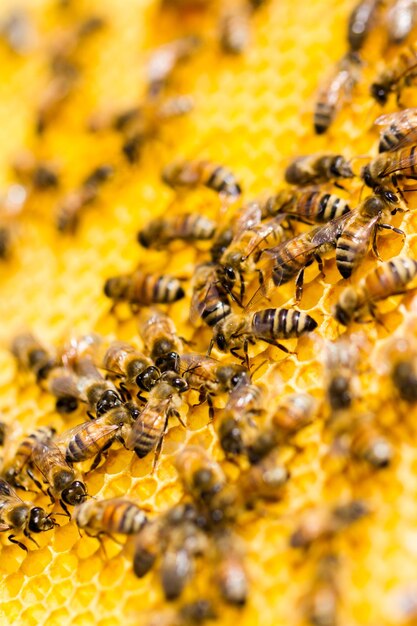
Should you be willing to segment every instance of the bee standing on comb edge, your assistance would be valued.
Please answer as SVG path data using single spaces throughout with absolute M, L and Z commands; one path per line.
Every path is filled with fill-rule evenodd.
M 162 181 L 175 190 L 188 189 L 196 188 L 200 186 L 204 186 L 229 199 L 234 200 L 240 196 L 241 192 L 241 188 L 233 173 L 223 166 L 205 160 L 189 161 L 176 162 L 166 166 L 163 170 L 162 175 Z

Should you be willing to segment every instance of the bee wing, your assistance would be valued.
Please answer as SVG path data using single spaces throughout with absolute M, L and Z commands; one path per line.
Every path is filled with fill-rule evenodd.
M 392 163 L 388 163 L 380 174 L 381 179 L 382 178 L 392 175 L 390 174 L 400 173 L 404 170 L 407 170 L 415 164 L 414 150 L 412 150 L 405 156 L 403 156 L 399 159 L 394 158 Z
M 0 478 L 0 504 L 10 503 L 19 504 L 23 502 L 12 487 L 5 480 Z
M 126 448 L 130 450 L 134 449 L 138 441 L 142 438 L 143 434 L 152 430 L 156 422 L 162 419 L 165 419 L 171 402 L 170 398 L 159 401 L 158 405 L 148 403 L 134 423 L 126 440 Z
M 79 384 L 74 376 L 67 370 L 63 368 L 62 371 L 62 375 L 55 375 L 50 381 L 48 386 L 51 393 L 57 397 L 74 397 L 86 403 L 86 397 L 82 392 Z
M 247 230 L 252 228 L 261 222 L 262 214 L 261 209 L 259 203 L 255 202 L 251 202 L 241 209 L 238 216 L 237 215 L 236 220 L 233 224 L 233 238 L 232 243 L 236 240 Z
M 379 126 L 388 127 L 394 124 L 396 131 L 400 131 L 403 138 L 396 143 L 392 151 L 396 151 L 406 146 L 417 142 L 417 108 L 411 108 L 405 110 L 379 116 L 374 123 Z
M 106 439 L 110 434 L 118 430 L 119 426 L 115 424 L 109 424 L 104 422 L 100 422 L 101 417 L 93 422 L 90 421 L 79 424 L 63 433 L 59 436 L 55 438 L 54 442 L 63 455 L 65 454 L 65 450 L 69 442 L 87 430 L 89 430 L 88 440 L 88 444 L 94 445 L 99 443 L 102 439 Z
M 33 464 L 48 482 L 48 476 L 52 467 L 66 467 L 72 471 L 71 466 L 67 463 L 63 454 L 59 447 L 54 442 L 47 442 L 43 443 L 39 443 L 34 449 L 31 460 Z

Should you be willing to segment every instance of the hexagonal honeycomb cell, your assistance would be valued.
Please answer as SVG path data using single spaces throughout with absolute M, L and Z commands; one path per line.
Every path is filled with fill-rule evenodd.
M 11 336 L 31 328 L 46 343 L 58 344 L 70 337 L 93 331 L 122 340 L 138 340 L 135 318 L 122 306 L 113 314 L 103 292 L 104 279 L 143 264 L 190 278 L 194 265 L 207 257 L 206 248 L 175 245 L 167 252 L 143 251 L 136 242 L 137 231 L 151 218 L 176 209 L 198 211 L 221 221 L 228 210 L 212 192 L 200 189 L 178 196 L 160 181 L 162 166 L 178 158 L 205 158 L 228 166 L 242 184 L 245 200 L 282 185 L 284 168 L 292 156 L 322 151 L 345 154 L 356 167 L 362 157 L 376 154 L 377 136 L 372 124 L 381 109 L 369 99 L 367 84 L 381 65 L 384 51 L 380 25 L 364 48 L 364 77 L 326 135 L 313 135 L 312 113 L 317 86 L 346 48 L 346 25 L 353 1 L 318 0 L 296 5 L 288 0 L 267 0 L 250 18 L 250 43 L 242 56 L 223 54 L 216 36 L 221 9 L 232 2 L 208 2 L 207 10 L 197 6 L 179 16 L 174 3 L 151 0 L 20 0 L 18 7 L 28 21 L 27 45 L 15 51 L 3 35 L 0 39 L 0 187 L 7 190 L 14 179 L 10 164 L 22 148 L 54 163 L 61 174 L 60 189 L 30 194 L 19 216 L 11 217 L 13 244 L 10 258 L 0 263 L 0 408 L 3 420 L 26 432 L 40 425 L 52 425 L 60 432 L 80 422 L 81 414 L 67 419 L 55 412 L 53 398 L 36 386 L 31 375 L 19 372 L 9 350 Z M 28 554 L 2 536 L 0 623 L 5 624 L 62 626 L 176 624 L 176 610 L 182 603 L 201 597 L 213 599 L 221 626 L 240 622 L 242 626 L 307 623 L 305 603 L 317 563 L 328 552 L 337 554 L 341 564 L 338 579 L 339 624 L 382 625 L 406 623 L 401 602 L 406 589 L 415 594 L 417 537 L 415 410 L 398 401 L 380 373 L 380 348 L 394 331 L 400 335 L 415 318 L 416 303 L 412 292 L 383 313 L 383 325 L 367 324 L 354 329 L 367 338 L 359 369 L 361 395 L 378 409 L 378 421 L 391 442 L 395 455 L 389 468 L 377 472 L 365 464 L 338 458 L 323 427 L 325 411 L 295 437 L 296 453 L 284 449 L 291 478 L 278 504 L 260 503 L 238 520 L 236 532 L 245 547 L 250 592 L 246 607 L 238 609 L 225 606 L 213 590 L 212 573 L 202 559 L 182 601 L 167 606 L 155 571 L 139 581 L 133 574 L 128 550 L 106 538 L 102 543 L 80 534 L 73 522 L 59 516 L 60 527 L 38 536 L 39 550 L 30 545 Z M 131 496 L 156 513 L 178 502 L 184 494 L 173 465 L 178 451 L 185 444 L 202 444 L 231 474 L 236 468 L 224 458 L 216 437 L 216 418 L 209 424 L 206 405 L 188 410 L 186 430 L 172 420 L 157 467 L 152 470 L 152 457 L 140 460 L 116 445 L 96 471 L 84 474 L 89 493 L 96 498 Z M 139 104 L 146 90 L 146 65 L 152 48 L 196 31 L 204 39 L 200 50 L 177 69 L 167 94 L 192 94 L 196 106 L 188 115 L 162 124 L 156 135 L 143 145 L 138 162 L 129 165 L 121 152 L 120 138 L 113 131 L 91 132 L 88 126 L 93 112 L 107 113 Z M 322 402 L 325 396 L 321 342 L 311 336 L 294 343 L 295 354 L 286 355 L 276 349 L 258 345 L 251 354 L 255 380 L 276 393 L 306 391 Z M 103 17 L 104 26 L 76 51 L 77 85 L 41 135 L 35 131 L 35 113 L 50 80 L 49 57 L 75 23 L 92 16 Z M 369 502 L 371 515 L 343 533 L 303 552 L 290 547 L 289 538 L 305 509 L 353 497 Z M 307 270 L 301 307 L 320 321 L 316 336 L 335 340 L 341 333 L 330 311 L 344 284 L 330 258 L 322 278 L 315 266 Z M 97 165 L 112 164 L 115 173 L 100 191 L 97 201 L 84 209 L 75 234 L 56 231 L 57 206 Z M 190 294 L 168 308 L 180 334 L 204 353 L 211 337 L 208 328 L 192 328 L 188 320 Z M 402 252 L 416 255 L 415 217 L 412 210 L 398 221 L 408 236 Z M 272 297 L 272 306 L 293 305 L 294 285 L 289 284 Z M 379 247 L 384 260 L 399 252 L 400 240 L 388 234 Z M 1 1 L 0 23 L 17 9 L 15 0 Z M 371 254 L 352 280 L 357 281 L 375 266 Z M 49 499 L 31 494 L 27 497 L 46 507 Z M 403 95 L 408 105 L 413 106 L 413 89 Z M 353 194 L 361 194 L 361 182 L 353 182 Z M 383 111 L 396 110 L 392 101 Z M 224 406 L 222 397 L 214 405 Z

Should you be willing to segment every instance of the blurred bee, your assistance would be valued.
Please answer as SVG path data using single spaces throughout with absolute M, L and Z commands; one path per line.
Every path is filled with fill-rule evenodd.
M 184 297 L 185 293 L 178 279 L 168 275 L 158 275 L 137 270 L 133 273 L 114 277 L 107 279 L 104 286 L 104 294 L 116 303 L 121 302 L 126 302 L 132 305 L 148 306 L 154 304 L 169 304 L 178 301 Z
M 110 376 L 124 379 L 127 384 L 136 384 L 142 391 L 149 391 L 156 383 L 159 380 L 160 374 L 159 370 L 154 366 L 152 360 L 148 357 L 142 354 L 128 343 L 119 341 L 113 341 L 105 353 L 102 362 L 102 367 L 108 372 Z
M 36 34 L 34 26 L 27 13 L 20 8 L 16 8 L 4 17 L 0 24 L 0 37 L 7 45 L 11 52 L 20 55 L 24 55 L 30 52 L 34 47 L 36 40 Z
M 360 76 L 361 61 L 357 54 L 349 51 L 336 65 L 331 75 L 323 85 L 319 91 L 315 107 L 314 116 L 314 128 L 317 135 L 324 134 L 329 128 L 343 104 L 349 99 L 355 86 L 359 82 Z
M 375 303 L 395 295 L 404 293 L 408 284 L 414 279 L 417 273 L 417 261 L 408 257 L 396 257 L 382 264 L 364 277 L 356 287 L 348 287 L 343 290 L 334 309 L 333 315 L 338 322 L 347 325 L 353 321 L 362 321 L 367 314 L 375 316 L 376 307 Z
M 157 218 L 148 223 L 138 234 L 138 241 L 144 248 L 162 249 L 175 240 L 180 240 L 188 242 L 193 242 L 201 240 L 208 240 L 213 238 L 215 232 L 216 224 L 210 219 L 198 214 L 192 213 L 185 213 L 179 215 Z
M 73 232 L 77 226 L 82 209 L 91 204 L 97 199 L 101 186 L 113 176 L 114 168 L 109 165 L 102 165 L 94 169 L 84 180 L 78 189 L 67 194 L 58 208 L 56 221 L 58 230 L 62 232 Z
M 52 188 L 56 188 L 59 184 L 59 178 L 55 166 L 51 163 L 37 160 L 33 154 L 27 151 L 23 151 L 15 159 L 12 166 L 15 174 L 21 183 L 27 185 L 31 185 L 37 190 L 43 191 Z
M 338 622 L 338 616 L 337 616 L 339 597 L 338 573 L 340 565 L 339 558 L 334 554 L 328 553 L 320 558 L 315 570 L 308 592 L 303 599 L 303 604 L 308 621 L 313 626 L 337 626 Z
M 7 427 L 5 423 L 2 421 L 0 421 L 0 447 L 3 447 L 4 445 L 5 440 L 7 431 Z
M 282 496 L 282 488 L 287 482 L 290 476 L 288 471 L 279 458 L 279 452 L 275 447 L 264 455 L 260 455 L 259 462 L 252 463 L 250 467 L 241 473 L 239 484 L 245 503 L 248 508 L 252 508 L 257 500 L 278 501 Z
M 286 435 L 295 433 L 312 422 L 317 405 L 315 399 L 310 395 L 306 393 L 296 393 L 285 396 L 279 403 L 271 417 L 271 424 L 277 435 Z
M 36 507 L 31 504 L 21 500 L 12 487 L 4 480 L 0 478 L 0 532 L 10 531 L 22 533 L 39 547 L 37 543 L 30 534 L 33 533 L 38 533 L 50 530 L 56 525 L 55 520 L 40 507 Z M 9 541 L 17 545 L 22 549 L 28 552 L 28 548 L 22 543 L 15 539 L 15 534 L 8 535 Z
M 29 476 L 37 487 L 42 491 L 44 490 L 42 484 L 33 473 L 33 469 L 40 473 L 47 486 L 47 493 L 53 502 L 58 499 L 63 510 L 70 517 L 67 507 L 67 505 L 74 506 L 83 502 L 87 497 L 87 492 L 84 483 L 77 479 L 74 469 L 69 465 L 61 451 L 52 441 L 37 443 L 34 449 L 30 461 L 30 466 L 26 470 Z
M 214 264 L 218 264 L 222 255 L 225 251 L 232 241 L 233 237 L 233 231 L 232 227 L 228 226 L 224 228 L 219 230 L 215 235 L 212 245 L 210 249 L 211 259 Z
M 359 2 L 352 11 L 349 18 L 347 38 L 351 51 L 356 52 L 361 50 L 370 32 L 375 19 L 378 8 L 381 4 L 381 0 L 359 0 Z
M 279 348 L 285 352 L 290 351 L 277 340 L 283 339 L 298 338 L 307 333 L 311 332 L 317 328 L 317 323 L 312 317 L 301 311 L 280 308 L 282 309 L 264 309 L 256 312 L 241 315 L 233 314 L 218 323 L 214 329 L 212 342 L 221 351 L 230 351 L 235 357 L 238 349 L 243 348 L 246 356 L 249 344 L 254 344 L 258 341 L 263 341 Z
M 158 96 L 168 83 L 176 67 L 182 62 L 190 58 L 195 51 L 200 47 L 201 41 L 199 37 L 195 35 L 190 35 L 170 42 L 154 50 L 151 55 L 149 60 L 147 69 L 148 93 L 150 97 L 154 97 Z
M 391 379 L 401 399 L 410 404 L 417 403 L 417 360 L 414 351 L 411 349 L 408 341 L 400 339 L 396 341 L 388 356 L 390 364 L 390 373 Z
M 217 614 L 211 602 L 203 599 L 192 602 L 189 602 L 181 606 L 178 610 L 170 607 L 161 612 L 161 610 L 152 613 L 150 620 L 146 622 L 146 626 L 197 626 L 211 620 L 217 619 Z
M 192 189 L 201 186 L 205 186 L 225 197 L 233 200 L 238 198 L 241 193 L 241 188 L 232 172 L 221 166 L 206 160 L 196 160 L 194 161 L 188 161 L 176 162 L 166 166 L 163 170 L 162 175 L 162 179 L 164 183 L 176 190 L 183 189 Z
M 164 313 L 154 308 L 140 311 L 138 321 L 139 332 L 144 344 L 146 353 L 150 355 L 151 359 L 155 362 L 161 363 L 166 358 L 170 359 L 173 354 L 177 354 L 182 352 L 182 342 L 178 336 L 173 321 Z
M 401 49 L 399 54 L 389 63 L 386 66 L 371 85 L 370 89 L 370 93 L 377 103 L 381 105 L 385 105 L 390 94 L 395 92 L 398 105 L 402 106 L 400 101 L 402 89 L 411 84 L 414 77 L 415 68 L 417 61 L 417 52 L 413 45 L 407 45 Z
M 208 326 L 212 327 L 231 314 L 232 310 L 229 300 L 230 290 L 220 281 L 219 266 L 212 263 L 204 263 L 196 267 L 194 273 L 191 285 L 192 291 L 192 295 L 190 309 L 190 320 L 195 326 L 201 318 Z
M 171 416 L 175 416 L 181 421 L 180 415 L 178 409 L 181 404 L 180 394 L 188 390 L 188 385 L 185 380 L 176 373 L 168 371 L 163 373 L 160 378 L 158 383 L 151 389 L 147 403 L 134 424 L 126 440 L 126 447 L 130 450 L 134 450 L 139 458 L 143 458 L 156 448 L 155 464 L 160 454 L 164 436 L 168 426 L 168 421 Z
M 34 450 L 38 443 L 48 442 L 52 439 L 56 432 L 54 428 L 44 426 L 37 429 L 21 440 L 11 455 L 9 439 L 6 434 L 6 455 L 3 461 L 1 474 L 13 488 L 28 489 L 25 479 L 24 471 L 30 462 Z
M 189 353 L 181 356 L 180 363 L 180 371 L 182 376 L 190 388 L 199 391 L 200 396 L 198 401 L 202 402 L 207 399 L 210 409 L 211 417 L 213 414 L 211 396 L 229 392 L 250 382 L 249 374 L 243 366 L 236 364 L 225 364 L 220 362 L 215 359 L 195 353 Z
M 375 423 L 375 418 L 371 415 L 361 415 L 355 420 L 350 433 L 350 453 L 357 458 L 365 461 L 377 469 L 387 468 L 390 464 L 392 459 L 392 448 L 390 443 L 387 439 L 381 432 Z
M 375 123 L 376 125 L 386 127 L 380 134 L 379 152 L 396 151 L 409 145 L 417 143 L 417 108 L 411 108 L 378 117 Z
M 223 51 L 229 54 L 242 54 L 247 47 L 250 39 L 249 14 L 247 7 L 242 5 L 229 10 L 222 15 L 220 23 L 220 44 Z
M 362 169 L 361 176 L 367 186 L 372 188 L 376 193 L 380 192 L 380 195 L 390 202 L 396 202 L 393 200 L 388 200 L 387 194 L 389 193 L 387 187 L 393 187 L 402 195 L 397 182 L 404 179 L 417 179 L 417 156 L 415 153 L 416 145 L 405 147 L 393 152 L 384 152 L 378 156 Z
M 229 604 L 242 607 L 246 604 L 248 593 L 248 582 L 243 560 L 242 549 L 237 543 L 237 539 L 231 535 L 230 531 L 223 531 L 215 535 L 215 543 L 217 559 L 216 576 L 216 581 L 223 599 Z
M 229 455 L 241 454 L 246 451 L 252 440 L 258 433 L 258 428 L 254 418 L 263 414 L 265 410 L 264 403 L 265 398 L 262 388 L 258 385 L 249 382 L 237 385 L 231 392 L 228 400 L 221 414 L 218 431 L 220 444 L 225 453 Z
M 134 546 L 133 571 L 138 578 L 144 577 L 153 567 L 157 559 L 161 549 L 160 542 L 161 527 L 164 522 L 162 516 L 151 520 L 141 528 L 135 538 Z
M 399 229 L 387 224 L 381 222 L 382 215 L 387 208 L 386 198 L 389 198 L 389 202 L 394 204 L 399 201 L 394 194 L 385 190 L 383 197 L 373 195 L 368 197 L 353 211 L 348 215 L 336 244 L 336 265 L 343 278 L 350 278 L 351 274 L 356 270 L 366 255 L 372 239 L 372 243 L 374 254 L 379 257 L 376 247 L 376 235 L 378 230 L 382 228 L 390 230 L 400 235 L 405 239 L 405 233 Z
M 16 336 L 13 340 L 11 346 L 11 352 L 15 357 L 19 366 L 24 369 L 30 371 L 35 375 L 38 382 L 46 379 L 49 373 L 57 364 L 57 360 L 39 341 L 32 333 L 25 333 Z
M 313 185 L 330 182 L 342 178 L 353 178 L 354 174 L 349 164 L 343 156 L 339 155 L 330 155 L 314 154 L 295 158 L 286 169 L 285 174 L 285 179 L 287 183 L 299 186 Z
M 86 532 L 87 536 L 95 536 L 99 537 L 103 534 L 122 534 L 129 535 L 138 533 L 147 522 L 147 517 L 143 510 L 134 502 L 124 498 L 111 498 L 113 499 L 95 500 L 89 500 L 77 505 L 74 510 L 74 515 L 75 521 L 78 527 Z
M 389 40 L 393 43 L 398 44 L 403 42 L 407 37 L 415 25 L 417 9 L 417 4 L 416 0 L 394 0 L 387 14 L 386 25 L 388 32 Z
M 369 513 L 369 508 L 362 500 L 353 500 L 344 504 L 338 505 L 332 508 L 312 509 L 305 514 L 300 524 L 291 536 L 290 545 L 296 548 L 307 548 L 316 542 L 323 539 L 327 540 L 362 518 Z
M 337 414 L 337 412 L 350 409 L 353 401 L 358 392 L 357 383 L 356 369 L 359 359 L 358 345 L 352 336 L 348 338 L 340 338 L 336 341 L 326 343 L 324 356 L 326 375 L 326 394 L 332 414 Z

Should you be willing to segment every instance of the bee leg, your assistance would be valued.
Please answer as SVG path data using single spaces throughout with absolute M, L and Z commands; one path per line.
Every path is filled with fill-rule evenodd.
M 88 411 L 87 410 L 87 415 L 90 420 L 94 421 L 96 418 L 96 417 L 92 412 Z
M 16 540 L 14 535 L 9 535 L 8 538 L 10 542 L 18 546 L 23 550 L 27 552 L 29 552 L 28 548 L 24 544 L 17 540 Z
M 300 302 L 303 292 L 304 267 L 299 273 L 296 279 L 296 292 L 295 299 L 296 303 Z
M 386 230 L 390 230 L 401 236 L 405 241 L 406 237 L 406 236 L 404 231 L 391 225 L 383 223 L 382 223 L 378 225 L 378 228 L 381 228 Z
M 98 540 L 100 544 L 100 548 L 102 551 L 105 560 L 109 560 L 109 559 L 102 537 L 104 535 L 107 533 L 101 532 L 96 535 L 92 535 L 88 533 L 86 533 L 89 537 L 93 537 L 97 539 Z
M 68 518 L 71 520 L 71 515 L 66 505 L 61 498 L 60 503 L 61 507 Z
M 209 409 L 209 418 L 210 422 L 212 422 L 214 418 L 214 408 L 212 399 L 210 395 L 208 393 L 207 398 L 207 402 Z
M 44 488 L 44 487 L 40 481 L 34 476 L 33 471 L 29 468 L 28 467 L 26 471 L 28 475 L 29 476 L 36 486 L 42 493 L 47 494 L 47 493 Z
M 26 529 L 23 532 L 24 535 L 38 547 L 36 548 L 40 548 L 39 544 L 36 541 L 30 534 Z
M 377 235 L 378 229 L 375 229 L 373 234 L 372 243 L 372 250 L 376 258 L 381 261 L 382 259 L 379 254 L 377 247 Z
M 183 421 L 179 412 L 174 409 L 173 409 L 170 414 L 170 415 L 175 416 L 183 427 L 185 430 L 187 427 L 187 426 L 184 421 Z M 164 431 L 164 435 L 165 433 L 167 431 Z
M 97 468 L 103 457 L 106 458 L 107 456 L 107 451 L 110 447 L 112 445 L 113 441 L 109 441 L 103 448 L 95 457 L 91 466 L 88 472 L 94 471 Z
M 280 343 L 276 341 L 263 339 L 265 342 L 273 346 L 278 348 L 284 352 L 288 354 L 296 354 L 296 352 L 290 350 Z
M 338 182 L 336 181 L 333 183 L 335 187 L 344 191 L 347 191 L 346 187 L 345 187 Z
M 213 348 L 214 346 L 214 338 L 212 337 L 210 341 L 209 346 L 207 352 L 207 356 L 210 356 Z

